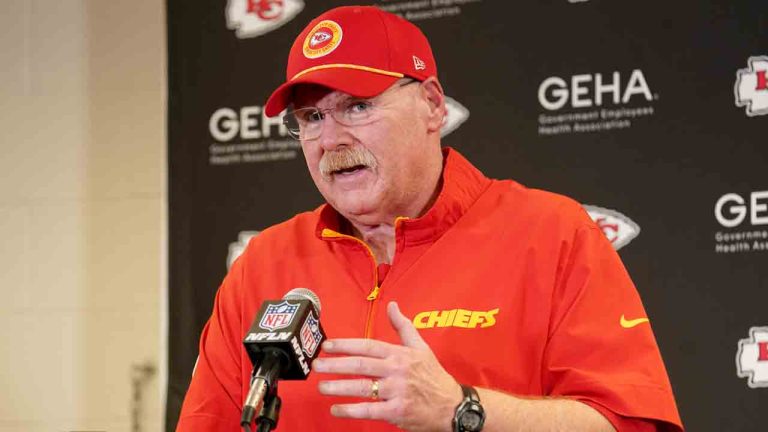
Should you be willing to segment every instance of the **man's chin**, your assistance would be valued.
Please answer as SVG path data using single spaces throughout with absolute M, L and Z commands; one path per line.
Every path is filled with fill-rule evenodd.
M 368 190 L 354 191 L 346 193 L 336 199 L 330 200 L 326 199 L 336 210 L 346 218 L 358 223 L 365 223 L 374 222 L 380 210 L 380 206 L 374 194 Z

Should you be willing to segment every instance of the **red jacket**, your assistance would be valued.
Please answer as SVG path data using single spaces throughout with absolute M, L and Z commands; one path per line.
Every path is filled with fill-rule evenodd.
M 662 430 L 683 430 L 670 386 L 649 322 L 631 321 L 646 316 L 642 303 L 616 252 L 577 202 L 551 193 L 528 189 L 515 182 L 488 179 L 454 150 L 446 150 L 443 188 L 433 207 L 421 218 L 396 221 L 396 255 L 383 283 L 370 249 L 361 241 L 341 233 L 339 215 L 327 204 L 263 231 L 252 241 L 226 277 L 217 294 L 211 318 L 202 332 L 198 363 L 182 409 L 177 431 L 236 431 L 252 367 L 241 342 L 263 300 L 280 298 L 293 287 L 306 287 L 317 293 L 322 303 L 322 325 L 330 338 L 369 337 L 397 343 L 397 335 L 388 322 L 384 308 L 388 301 L 396 300 L 404 314 L 410 317 L 445 369 L 459 382 L 500 390 L 514 395 L 563 396 L 583 401 L 603 413 L 621 431 L 652 430 L 653 420 L 663 424 Z M 316 386 L 321 374 L 313 373 L 307 381 L 281 381 L 279 390 L 283 405 L 278 431 L 388 431 L 396 428 L 384 422 L 338 419 L 330 416 L 330 405 L 342 399 L 320 395 Z

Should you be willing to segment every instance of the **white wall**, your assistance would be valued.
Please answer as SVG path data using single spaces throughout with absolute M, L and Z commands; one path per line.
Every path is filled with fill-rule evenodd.
M 159 368 L 164 351 L 161 328 L 165 281 L 166 146 L 165 141 L 165 23 L 164 0 L 0 0 L 0 351 L 0 431 L 51 431 L 100 430 L 112 432 L 130 431 L 131 366 L 149 361 Z M 143 431 L 161 430 L 163 376 L 154 375 L 145 391 Z

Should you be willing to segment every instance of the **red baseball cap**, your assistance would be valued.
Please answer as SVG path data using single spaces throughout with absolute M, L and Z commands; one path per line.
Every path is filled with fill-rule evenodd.
M 400 78 L 407 76 L 422 81 L 438 73 L 430 45 L 423 33 L 413 24 L 398 16 L 372 6 L 345 6 L 329 10 L 311 21 L 295 40 L 289 54 L 285 82 L 272 93 L 265 106 L 265 115 L 273 117 L 292 103 L 294 85 L 306 83 L 320 85 L 358 97 L 372 97 L 384 91 Z

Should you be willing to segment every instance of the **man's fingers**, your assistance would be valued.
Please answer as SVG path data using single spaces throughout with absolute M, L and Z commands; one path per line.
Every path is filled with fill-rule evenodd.
M 336 417 L 352 418 L 359 419 L 372 419 L 392 421 L 395 417 L 395 413 L 396 401 L 391 401 L 371 402 L 367 402 L 352 404 L 339 404 L 331 406 L 331 414 Z
M 355 379 L 351 380 L 319 381 L 318 388 L 321 394 L 339 396 L 348 396 L 366 398 L 373 398 L 373 383 L 372 379 Z M 383 383 L 379 381 L 378 386 L 378 392 L 377 397 L 380 399 L 386 399 L 385 389 Z
M 429 349 L 428 345 L 427 345 L 409 319 L 402 314 L 396 302 L 390 302 L 387 306 L 387 311 L 389 319 L 393 327 L 398 333 L 403 345 L 408 347 L 420 349 Z
M 349 338 L 347 339 L 333 339 L 323 342 L 322 347 L 323 351 L 330 354 L 340 354 L 355 355 L 378 358 L 385 358 L 399 351 L 402 347 L 381 341 L 372 339 L 363 339 Z
M 387 376 L 391 372 L 391 367 L 387 361 L 374 358 L 350 356 L 352 357 L 322 358 L 318 358 L 313 362 L 312 367 L 316 372 L 327 373 L 364 375 L 368 376 L 377 377 Z

